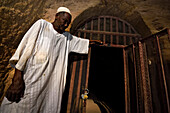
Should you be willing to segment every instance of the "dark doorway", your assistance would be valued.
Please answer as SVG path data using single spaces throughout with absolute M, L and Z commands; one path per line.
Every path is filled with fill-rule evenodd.
M 110 111 L 108 112 L 117 113 L 124 113 L 125 111 L 125 94 L 124 79 L 124 75 L 123 56 L 123 49 L 119 48 L 108 47 L 94 46 L 96 47 L 92 47 L 91 56 L 90 71 L 89 76 L 88 87 L 89 91 L 90 89 L 89 98 L 94 100 L 95 103 L 99 106 L 102 113 L 104 113 L 106 112 L 106 108 Z

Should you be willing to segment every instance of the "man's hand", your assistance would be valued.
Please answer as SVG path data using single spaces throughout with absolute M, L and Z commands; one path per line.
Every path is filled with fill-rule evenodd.
M 7 89 L 6 97 L 9 101 L 16 102 L 18 103 L 20 100 L 22 96 L 23 98 L 25 87 L 25 83 L 23 79 L 23 76 L 21 71 L 17 69 L 15 69 L 14 79 L 13 77 L 12 83 L 8 90 Z
M 92 45 L 102 45 L 104 43 L 102 41 L 98 40 L 89 40 L 89 44 Z

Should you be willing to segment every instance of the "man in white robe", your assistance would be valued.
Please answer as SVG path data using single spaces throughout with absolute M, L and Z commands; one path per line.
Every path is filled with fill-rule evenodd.
M 89 40 L 76 37 L 65 31 L 71 21 L 71 15 L 70 10 L 64 7 L 60 7 L 57 12 L 55 20 L 52 24 L 42 19 L 39 20 L 35 23 L 31 27 L 24 36 L 15 53 L 10 60 L 11 66 L 15 68 L 15 72 L 12 84 L 9 88 L 3 101 L 0 108 L 0 113 L 59 113 L 61 108 L 62 95 L 65 88 L 68 58 L 68 53 L 73 52 L 84 54 L 88 53 Z

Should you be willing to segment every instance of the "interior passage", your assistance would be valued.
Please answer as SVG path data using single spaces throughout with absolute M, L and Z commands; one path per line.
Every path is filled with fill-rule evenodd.
M 90 91 L 89 95 L 89 99 L 92 99 L 99 107 L 102 113 L 106 112 L 119 113 L 124 113 L 125 111 L 125 105 L 124 101 L 125 96 L 124 85 L 124 77 L 123 54 L 123 50 L 120 48 L 104 47 L 94 46 L 96 47 L 92 47 L 91 57 L 90 70 L 89 80 L 88 87 Z

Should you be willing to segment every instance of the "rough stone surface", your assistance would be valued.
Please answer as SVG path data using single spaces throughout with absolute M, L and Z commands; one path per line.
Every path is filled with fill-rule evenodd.
M 24 34 L 35 21 L 43 16 L 43 10 L 45 3 L 45 1 L 41 0 L 30 0 L 26 1 L 18 0 L 12 1 L 14 0 L 1 0 L 0 3 L 0 23 L 1 21 L 0 28 L 0 98 L 1 96 L 0 103 L 4 94 L 5 89 L 10 85 L 8 84 L 9 76 L 13 75 L 8 73 L 12 70 L 8 63 L 9 60 L 12 55 L 15 51 Z

